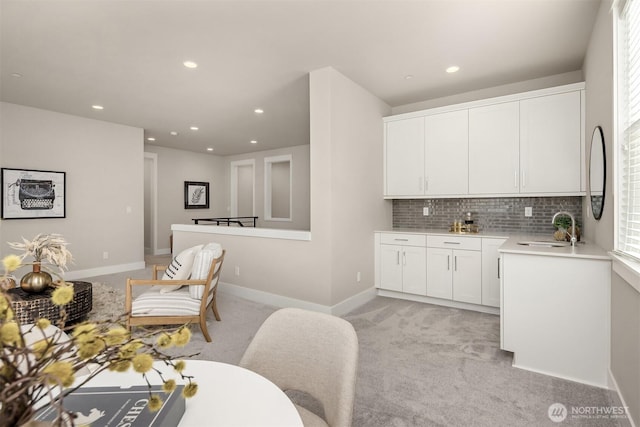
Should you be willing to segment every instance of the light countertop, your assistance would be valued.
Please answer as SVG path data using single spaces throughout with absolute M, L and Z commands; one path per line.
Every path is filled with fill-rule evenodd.
M 384 233 L 413 234 L 456 236 L 461 236 L 475 238 L 502 238 L 508 240 L 498 249 L 500 253 L 510 253 L 528 255 L 553 256 L 591 259 L 610 260 L 608 253 L 597 245 L 588 241 L 582 241 L 577 243 L 573 248 L 569 245 L 562 247 L 550 247 L 521 245 L 517 242 L 531 241 L 554 242 L 553 237 L 549 234 L 529 234 L 489 231 L 481 231 L 478 233 L 452 233 L 445 229 L 427 229 L 405 228 L 390 228 L 379 229 L 375 232 Z
M 479 238 L 509 238 L 510 234 L 505 232 L 485 231 L 481 231 L 477 233 L 456 233 L 450 232 L 446 229 L 436 229 L 414 228 L 387 228 L 385 229 L 381 229 L 375 230 L 375 232 L 386 233 L 411 234 L 421 234 L 454 236 L 459 236 Z
M 543 241 L 554 242 L 553 238 L 547 235 L 513 235 L 497 250 L 501 253 L 508 253 L 528 255 L 533 255 L 563 257 L 592 259 L 611 260 L 607 252 L 596 244 L 585 241 L 577 242 L 573 248 L 569 245 L 560 247 L 531 246 L 518 244 L 519 242 L 530 241 Z

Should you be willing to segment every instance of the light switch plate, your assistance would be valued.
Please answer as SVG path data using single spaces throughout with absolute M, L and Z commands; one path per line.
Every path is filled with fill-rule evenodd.
M 532 217 L 532 207 L 525 207 L 525 217 Z
M 423 207 L 423 216 L 429 216 L 430 212 L 429 214 L 429 207 Z

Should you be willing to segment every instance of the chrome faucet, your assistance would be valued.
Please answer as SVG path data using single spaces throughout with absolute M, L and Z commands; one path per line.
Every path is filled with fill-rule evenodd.
M 568 229 L 566 232 L 570 237 L 571 246 L 574 247 L 577 241 L 576 234 L 575 218 L 572 214 L 566 211 L 562 211 L 555 213 L 552 219 L 552 224 L 555 224 L 555 221 L 558 215 L 565 215 L 571 218 L 571 232 L 570 234 Z

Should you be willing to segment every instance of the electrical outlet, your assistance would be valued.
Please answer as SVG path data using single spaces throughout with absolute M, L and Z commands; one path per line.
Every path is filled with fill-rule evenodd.
M 361 272 L 357 272 L 356 278 L 357 282 L 360 282 L 361 280 Z
M 525 207 L 525 217 L 532 217 L 532 207 Z
M 240 268 L 239 266 L 235 266 L 235 276 L 239 276 L 240 274 Z
M 423 216 L 429 216 L 430 212 L 430 211 L 429 207 L 423 207 Z
M 109 252 L 105 251 L 103 253 L 103 259 L 106 260 L 109 258 Z

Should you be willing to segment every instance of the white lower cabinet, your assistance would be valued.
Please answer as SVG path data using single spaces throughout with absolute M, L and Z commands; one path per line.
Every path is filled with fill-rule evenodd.
M 514 352 L 513 366 L 545 374 L 606 388 L 610 387 L 609 367 L 610 363 L 610 336 L 611 262 L 604 251 L 598 258 L 561 256 L 544 256 L 526 253 L 503 253 L 501 324 L 501 349 Z
M 379 268 L 380 276 L 379 287 L 383 289 L 419 295 L 426 295 L 426 249 L 423 236 L 384 233 L 381 237 L 379 248 L 380 264 Z
M 481 252 L 477 250 L 465 250 L 449 249 L 438 247 L 427 247 L 427 296 L 462 302 L 477 304 L 481 304 Z
M 427 248 L 427 296 L 451 300 L 453 297 L 452 276 L 451 263 L 452 251 L 448 249 L 432 248 Z
M 394 293 L 411 294 L 415 300 L 494 313 L 496 307 L 500 307 L 500 284 L 498 276 L 497 249 L 506 239 L 439 234 L 376 233 L 376 285 L 380 290 L 396 292 L 385 294 L 389 296 L 403 297 Z M 421 299 L 416 295 L 427 297 Z
M 494 307 L 500 307 L 500 261 L 498 249 L 507 239 L 486 238 L 482 238 L 482 293 L 481 304 Z

